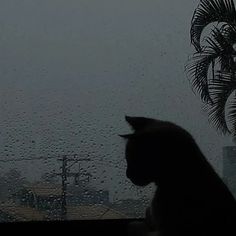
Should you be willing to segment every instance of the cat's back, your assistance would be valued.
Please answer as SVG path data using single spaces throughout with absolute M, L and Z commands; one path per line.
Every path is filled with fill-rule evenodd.
M 186 202 L 186 199 L 182 198 L 174 198 L 174 196 L 168 195 L 168 197 L 164 191 L 163 193 L 160 189 L 156 192 L 152 201 L 151 210 L 154 217 L 156 223 L 156 227 L 162 234 L 167 236 L 171 235 L 192 236 L 198 235 L 205 236 L 224 236 L 222 235 L 231 236 L 236 235 L 236 205 L 235 200 L 231 200 L 222 205 L 222 202 L 218 202 L 219 206 L 215 205 L 203 203 L 201 204 L 200 200 L 196 197 Z

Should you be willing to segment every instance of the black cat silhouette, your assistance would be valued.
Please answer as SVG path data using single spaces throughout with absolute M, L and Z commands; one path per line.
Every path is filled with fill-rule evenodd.
M 236 201 L 228 188 L 214 170 L 201 151 L 190 133 L 181 127 L 171 122 L 163 121 L 142 117 L 132 117 L 126 116 L 126 120 L 135 132 L 133 134 L 119 135 L 127 140 L 126 149 L 126 159 L 127 165 L 126 176 L 136 185 L 141 186 L 145 186 L 153 182 L 158 186 L 150 207 L 147 210 L 146 222 L 150 230 L 158 230 L 160 235 L 167 236 L 187 235 L 189 236 L 198 235 L 196 236 L 236 235 Z

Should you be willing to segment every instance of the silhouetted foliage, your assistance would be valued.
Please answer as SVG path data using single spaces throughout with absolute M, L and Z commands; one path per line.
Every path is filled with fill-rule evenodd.
M 26 181 L 24 177 L 22 176 L 21 172 L 16 169 L 11 169 L 3 175 L 0 176 L 0 200 L 3 201 L 7 200 L 13 196 L 18 190 L 22 188 Z
M 201 99 L 204 103 L 209 116 L 209 120 L 213 123 L 218 130 L 222 131 L 223 134 L 230 133 L 234 136 L 236 136 L 236 93 L 235 95 L 236 84 L 236 12 L 233 0 L 201 0 L 194 13 L 191 23 L 191 28 L 190 33 L 191 37 L 191 41 L 196 51 L 191 57 L 189 62 L 186 68 L 189 74 L 190 81 L 192 85 L 193 90 L 200 95 Z M 208 26 L 212 26 L 206 37 L 202 39 L 201 38 L 203 31 Z M 231 102 L 228 103 L 229 97 Z

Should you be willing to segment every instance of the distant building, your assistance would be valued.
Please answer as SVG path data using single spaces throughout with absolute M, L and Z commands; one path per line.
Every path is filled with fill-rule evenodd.
M 14 195 L 14 204 L 21 207 L 30 208 L 37 210 L 39 212 L 43 212 L 47 215 L 47 219 L 56 220 L 61 219 L 62 195 L 62 190 L 61 185 L 58 185 L 47 183 L 38 182 L 40 183 L 29 184 L 25 186 L 19 191 Z M 82 188 L 73 186 L 68 186 L 66 199 L 67 203 L 67 215 L 71 218 L 77 219 L 84 218 L 96 218 L 96 214 L 100 217 L 106 210 L 106 217 L 113 212 L 113 218 L 119 217 L 124 214 L 120 213 L 120 216 L 117 211 L 110 209 L 108 210 L 105 205 L 108 205 L 109 199 L 109 192 L 105 190 L 97 190 L 90 188 L 86 187 Z M 82 213 L 88 210 L 88 215 Z M 95 208 L 98 212 L 96 213 Z
M 236 197 L 236 146 L 227 146 L 223 147 L 223 178 L 225 182 L 230 189 L 234 196 Z
M 45 213 L 41 212 L 40 212 L 36 209 L 26 206 L 21 206 L 10 203 L 9 204 L 5 203 L 0 205 L 0 222 L 5 222 L 30 221 L 39 221 L 46 220 L 47 218 Z
M 70 191 L 71 195 L 71 196 L 67 198 L 68 205 L 69 204 L 83 205 L 98 204 L 102 204 L 106 205 L 109 204 L 109 191 L 105 190 L 97 190 L 87 186 L 85 187 L 78 186 L 80 187 L 72 186 L 68 186 L 68 190 Z
M 15 195 L 15 203 L 18 205 L 28 207 L 35 209 L 39 210 L 37 211 L 47 212 L 48 218 L 60 218 L 61 212 L 61 202 L 62 190 L 60 186 L 56 186 L 51 184 L 39 183 L 35 183 L 37 184 L 33 184 L 25 186 L 19 191 Z
M 61 185 L 52 184 L 39 182 L 40 183 L 28 184 L 21 188 L 13 197 L 13 202 L 11 202 L 0 205 L 0 222 L 27 221 L 56 220 L 61 220 L 62 208 L 62 190 Z M 116 219 L 120 219 L 128 217 L 125 211 L 123 211 L 118 208 L 114 208 L 109 202 L 109 192 L 105 190 L 97 190 L 87 187 L 81 188 L 77 188 L 74 186 L 68 186 L 67 190 L 66 205 L 66 219 L 71 220 Z M 131 209 L 133 210 L 133 205 L 130 204 Z

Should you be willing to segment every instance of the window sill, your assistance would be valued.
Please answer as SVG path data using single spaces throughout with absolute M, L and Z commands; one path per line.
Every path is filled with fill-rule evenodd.
M 117 219 L 113 220 L 96 220 L 62 221 L 49 221 L 27 222 L 23 222 L 1 223 L 0 226 L 1 230 L 6 229 L 8 233 L 12 230 L 12 232 L 23 233 L 25 234 L 28 231 L 32 236 L 32 231 L 28 229 L 34 229 L 32 230 L 38 234 L 44 233 L 48 233 L 51 229 L 55 233 L 60 233 L 64 231 L 71 232 L 82 233 L 86 233 L 85 235 L 92 233 L 102 233 L 102 235 L 127 235 L 127 227 L 130 222 L 137 221 L 142 222 L 144 219 Z

